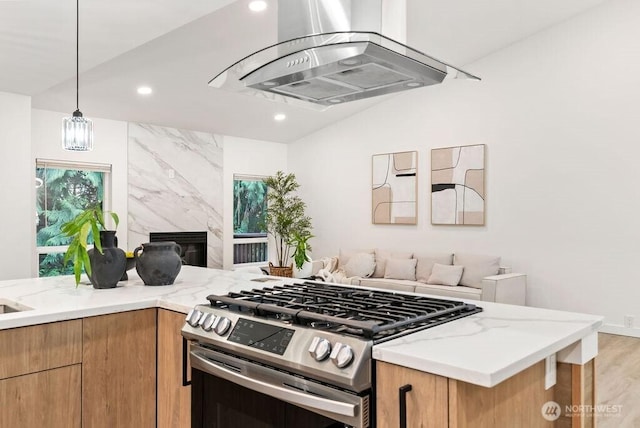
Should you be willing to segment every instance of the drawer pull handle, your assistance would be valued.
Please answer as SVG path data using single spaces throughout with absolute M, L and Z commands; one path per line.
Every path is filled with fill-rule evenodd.
M 399 424 L 400 428 L 406 428 L 407 426 L 406 403 L 406 399 L 407 393 L 412 390 L 412 385 L 409 384 L 399 387 Z
M 188 369 L 187 365 L 188 353 L 188 342 L 183 336 L 182 341 L 183 341 L 182 352 L 182 386 L 187 386 L 191 385 L 191 380 L 188 380 Z

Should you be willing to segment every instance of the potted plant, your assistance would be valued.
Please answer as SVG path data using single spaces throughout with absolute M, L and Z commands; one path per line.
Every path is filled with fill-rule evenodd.
M 294 252 L 292 256 L 294 263 L 295 276 L 299 278 L 305 278 L 311 276 L 311 259 L 307 251 L 311 251 L 312 249 L 308 242 L 313 236 L 311 233 L 300 234 L 297 230 L 293 235 L 292 243 L 294 248 Z
M 61 230 L 64 235 L 73 238 L 64 256 L 64 263 L 73 262 L 73 269 L 75 277 L 76 287 L 79 283 L 83 268 L 95 288 L 113 288 L 124 274 L 126 267 L 126 259 L 125 252 L 117 247 L 116 230 L 106 230 L 105 217 L 99 204 L 87 209 L 79 214 L 73 219 L 62 226 Z M 109 212 L 117 229 L 119 222 L 119 216 L 114 212 Z M 88 249 L 89 242 L 93 237 L 94 249 Z
M 274 175 L 263 180 L 268 187 L 267 197 L 266 224 L 267 232 L 274 238 L 275 242 L 277 267 L 269 263 L 271 275 L 292 277 L 293 273 L 293 264 L 289 264 L 291 248 L 295 245 L 295 237 L 306 237 L 307 241 L 311 236 L 311 218 L 305 215 L 306 204 L 295 193 L 299 186 L 293 173 L 287 174 L 279 171 Z M 305 240 L 305 259 L 308 245 Z

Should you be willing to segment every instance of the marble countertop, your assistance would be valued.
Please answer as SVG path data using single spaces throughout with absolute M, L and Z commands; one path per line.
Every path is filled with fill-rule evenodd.
M 482 307 L 484 311 L 473 315 L 374 346 L 372 355 L 375 359 L 487 387 L 491 387 L 556 353 L 562 357 L 557 360 L 581 364 L 597 354 L 597 332 L 603 321 L 601 316 L 487 302 L 470 302 Z
M 588 337 L 595 338 L 595 349 L 586 352 L 597 353 L 597 331 L 604 318 L 597 316 L 486 302 L 473 302 L 484 308 L 483 312 L 374 346 L 372 355 L 375 359 L 487 387 L 493 386 L 549 356 L 581 343 Z M 0 281 L 0 299 L 6 299 L 34 309 L 21 312 L 0 315 L 0 330 L 5 329 L 133 310 L 157 307 L 186 313 L 197 304 L 206 303 L 206 296 L 281 284 L 287 280 L 251 281 L 257 278 L 270 278 L 255 274 L 184 266 L 174 284 L 169 286 L 145 286 L 133 269 L 128 272 L 130 279 L 122 282 L 114 289 L 96 290 L 87 281 L 76 288 L 72 276 Z
M 25 311 L 0 315 L 0 330 L 31 325 L 133 310 L 157 307 L 186 313 L 197 304 L 207 303 L 206 297 L 211 294 L 226 294 L 231 291 L 239 291 L 254 288 L 263 288 L 264 284 L 277 285 L 283 281 L 256 282 L 251 280 L 263 276 L 256 274 L 183 266 L 174 284 L 167 286 L 145 286 L 134 269 L 128 271 L 129 280 L 120 282 L 115 289 L 94 289 L 85 278 L 76 289 L 73 276 L 64 276 L 0 281 L 0 299 L 6 299 L 34 309 Z

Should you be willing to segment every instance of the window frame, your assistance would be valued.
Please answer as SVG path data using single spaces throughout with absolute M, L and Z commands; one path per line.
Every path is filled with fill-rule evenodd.
M 88 162 L 82 162 L 36 158 L 34 174 L 38 168 L 63 169 L 85 171 L 99 172 L 103 173 L 103 189 L 102 202 L 103 212 L 111 211 L 112 207 L 112 165 L 108 164 Z M 64 253 L 68 250 L 68 245 L 60 246 L 38 246 L 36 238 L 38 227 L 34 222 L 35 265 L 35 269 L 36 277 L 40 277 L 40 263 L 39 259 L 41 254 L 51 254 Z M 37 190 L 33 196 L 37 199 Z M 94 248 L 90 244 L 88 248 Z
M 241 263 L 233 263 L 233 268 L 258 266 L 259 267 L 268 265 L 269 260 L 269 256 L 271 249 L 271 241 L 270 243 L 268 232 L 264 232 L 265 237 L 254 237 L 236 238 L 234 229 L 232 248 L 233 248 L 232 257 L 234 257 L 236 244 L 241 244 L 264 243 L 267 245 L 266 257 L 265 261 Z M 262 181 L 268 177 L 268 176 L 241 174 L 233 174 L 233 185 L 237 181 Z M 235 203 L 233 201 L 232 212 L 235 212 Z M 231 226 L 235 229 L 234 225 Z

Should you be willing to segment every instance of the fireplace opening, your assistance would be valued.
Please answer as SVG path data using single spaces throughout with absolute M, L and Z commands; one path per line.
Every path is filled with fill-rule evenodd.
M 180 245 L 182 250 L 181 255 L 183 265 L 187 265 L 207 267 L 207 232 L 151 232 L 149 238 L 150 242 L 169 241 L 173 241 Z

